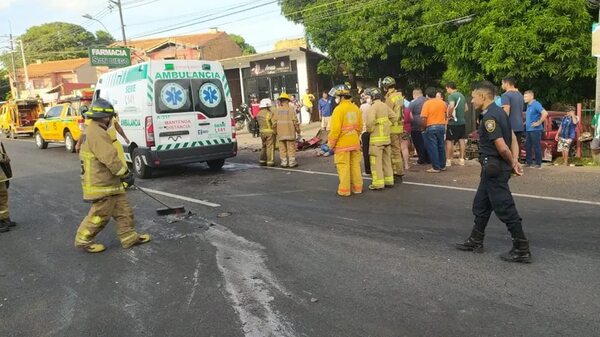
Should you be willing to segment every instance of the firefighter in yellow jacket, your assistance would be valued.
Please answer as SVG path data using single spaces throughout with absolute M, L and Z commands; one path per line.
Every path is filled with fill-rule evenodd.
M 363 183 L 361 172 L 361 158 L 360 135 L 363 125 L 361 110 L 351 101 L 352 98 L 349 86 L 343 84 L 335 87 L 335 96 L 340 98 L 340 102 L 333 112 L 331 119 L 331 125 L 327 145 L 334 153 L 334 160 L 339 177 L 338 195 L 343 196 L 349 196 L 353 193 L 358 194 L 362 193 Z
M 395 176 L 399 177 L 399 181 L 401 182 L 401 178 L 404 174 L 404 164 L 402 159 L 401 146 L 401 138 L 404 130 L 403 129 L 404 122 L 403 120 L 404 98 L 401 93 L 396 90 L 396 82 L 393 78 L 388 76 L 383 79 L 382 84 L 383 87 L 386 92 L 385 101 L 389 108 L 393 110 L 396 116 L 391 120 L 392 124 L 391 129 L 391 139 L 392 165 Z
M 11 221 L 9 211 L 8 189 L 9 185 L 9 181 L 12 174 L 12 170 L 10 168 L 10 159 L 8 155 L 4 150 L 3 144 L 0 153 L 0 221 L 0 233 L 4 232 L 8 232 L 10 228 L 16 226 L 15 222 Z
M 260 101 L 259 107 L 260 109 L 256 117 L 258 122 L 260 135 L 262 142 L 262 147 L 260 159 L 260 166 L 274 166 L 275 137 L 272 120 L 273 113 L 271 112 L 272 102 L 270 99 L 266 98 Z
M 290 98 L 287 93 L 282 93 L 278 98 L 280 106 L 276 108 L 272 118 L 273 128 L 276 134 L 279 147 L 279 151 L 281 162 L 281 167 L 290 167 L 292 168 L 297 166 L 296 157 L 296 140 L 300 135 L 300 129 L 298 120 L 294 108 L 289 104 Z
M 366 121 L 366 129 L 370 134 L 369 149 L 372 177 L 372 183 L 368 188 L 372 190 L 380 190 L 385 188 L 394 186 L 394 178 L 391 157 L 391 143 L 390 130 L 392 125 L 391 121 L 396 118 L 394 111 L 381 101 L 382 97 L 382 93 L 380 89 L 376 88 L 370 88 L 365 91 L 365 96 L 367 96 L 367 100 L 371 105 L 367 112 Z
M 94 237 L 104 228 L 112 217 L 117 221 L 117 235 L 123 247 L 128 248 L 134 245 L 149 242 L 151 237 L 146 234 L 139 235 L 135 230 L 133 212 L 126 195 L 125 186 L 131 186 L 134 182 L 134 177 L 121 160 L 110 136 L 107 131 L 115 114 L 113 106 L 105 100 L 99 98 L 94 101 L 86 113 L 86 117 L 92 120 L 85 132 L 86 136 L 81 146 L 80 153 L 83 196 L 84 200 L 91 202 L 92 206 L 88 214 L 78 228 L 75 239 L 75 245 L 91 253 L 101 252 L 105 249 L 104 245 L 93 242 Z

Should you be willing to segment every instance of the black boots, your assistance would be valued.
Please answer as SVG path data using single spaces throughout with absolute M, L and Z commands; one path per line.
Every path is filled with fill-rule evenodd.
M 479 253 L 483 252 L 483 248 L 484 233 L 478 231 L 473 229 L 471 234 L 467 240 L 463 243 L 456 244 L 456 248 L 463 251 L 471 251 Z
M 9 231 L 10 223 L 10 221 L 5 219 L 6 220 L 0 220 L 0 233 L 7 232 Z
M 500 258 L 505 261 L 511 262 L 524 263 L 531 263 L 531 253 L 529 247 L 529 241 L 526 239 L 513 239 L 513 248 L 508 252 L 504 254 L 500 255 Z

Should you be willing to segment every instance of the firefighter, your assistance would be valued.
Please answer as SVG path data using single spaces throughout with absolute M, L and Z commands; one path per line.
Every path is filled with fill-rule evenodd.
M 104 245 L 93 242 L 94 237 L 104 228 L 112 217 L 117 221 L 117 235 L 124 249 L 134 245 L 149 242 L 152 238 L 147 234 L 138 234 L 134 228 L 134 222 L 133 211 L 126 196 L 125 187 L 134 185 L 134 178 L 132 173 L 128 171 L 127 167 L 121 160 L 110 136 L 107 131 L 115 114 L 113 106 L 107 101 L 100 98 L 94 101 L 86 113 L 86 117 L 92 120 L 86 130 L 86 137 L 81 146 L 80 153 L 83 196 L 84 200 L 92 203 L 91 209 L 78 228 L 75 239 L 75 246 L 81 248 L 91 253 L 97 253 L 105 250 Z
M 371 164 L 372 179 L 372 183 L 369 187 L 370 190 L 380 190 L 386 187 L 394 187 L 394 174 L 392 166 L 391 149 L 391 138 L 390 130 L 392 125 L 391 121 L 396 118 L 394 111 L 381 101 L 382 97 L 382 93 L 380 89 L 376 88 L 370 88 L 365 91 L 368 101 L 371 105 L 367 112 L 366 123 L 367 132 L 370 132 L 369 147 L 369 156 Z
M 404 165 L 401 152 L 401 139 L 403 132 L 403 120 L 404 98 L 400 92 L 396 90 L 396 82 L 393 77 L 387 76 L 382 81 L 382 86 L 386 92 L 385 99 L 385 103 L 395 112 L 395 118 L 391 120 L 392 124 L 391 129 L 391 140 L 392 162 L 394 176 L 398 177 L 398 181 L 401 182 L 404 174 Z
M 363 126 L 361 110 L 351 101 L 352 97 L 349 85 L 342 84 L 335 87 L 335 96 L 340 98 L 340 103 L 334 110 L 331 119 L 331 128 L 328 138 L 328 146 L 334 153 L 334 161 L 338 172 L 339 178 L 338 195 L 343 196 L 349 196 L 353 193 L 358 194 L 362 193 L 363 183 L 360 164 L 361 158 L 360 134 Z
M 295 155 L 296 155 L 296 139 L 301 135 L 299 124 L 294 107 L 290 106 L 290 96 L 286 93 L 282 93 L 278 98 L 280 105 L 275 111 L 272 119 L 273 125 L 273 129 L 276 133 L 279 147 L 279 152 L 281 160 L 281 167 L 290 167 L 292 168 L 297 166 Z
M 15 222 L 11 221 L 9 212 L 8 195 L 9 180 L 11 176 L 10 163 L 10 159 L 8 155 L 4 150 L 4 146 L 0 152 L 0 162 L 1 166 L 0 175 L 0 233 L 4 232 L 8 232 L 10 228 L 16 226 Z
M 271 110 L 272 102 L 270 99 L 266 98 L 260 101 L 260 109 L 256 117 L 258 122 L 262 143 L 262 147 L 260 159 L 260 166 L 274 166 L 275 137 L 272 120 L 273 115 Z

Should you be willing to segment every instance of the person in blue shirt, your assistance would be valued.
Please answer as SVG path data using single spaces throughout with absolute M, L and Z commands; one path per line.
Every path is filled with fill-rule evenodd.
M 572 106 L 567 106 L 567 115 L 562 118 L 560 126 L 555 138 L 558 143 L 557 150 L 562 153 L 564 165 L 568 165 L 569 151 L 576 137 L 576 130 L 578 122 L 579 122 L 577 117 L 575 114 L 575 108 Z
M 326 131 L 329 127 L 333 108 L 332 99 L 329 95 L 327 91 L 323 91 L 322 96 L 318 102 L 318 108 L 321 118 L 321 129 Z
M 544 128 L 543 124 L 546 119 L 548 114 L 541 104 L 535 99 L 534 92 L 529 90 L 524 93 L 524 101 L 528 104 L 526 114 L 526 167 L 532 167 L 532 154 L 535 155 L 536 168 L 541 168 L 542 161 L 541 144 L 541 139 Z

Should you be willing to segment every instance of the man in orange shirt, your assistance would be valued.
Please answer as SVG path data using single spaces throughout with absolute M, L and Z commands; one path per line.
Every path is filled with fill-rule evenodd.
M 426 147 L 432 163 L 432 168 L 426 171 L 430 173 L 438 173 L 446 170 L 445 136 L 447 120 L 446 115 L 447 106 L 443 100 L 436 97 L 436 89 L 431 87 L 426 89 L 426 95 L 429 99 L 424 103 L 421 114 L 422 122 L 424 130 L 423 135 Z

